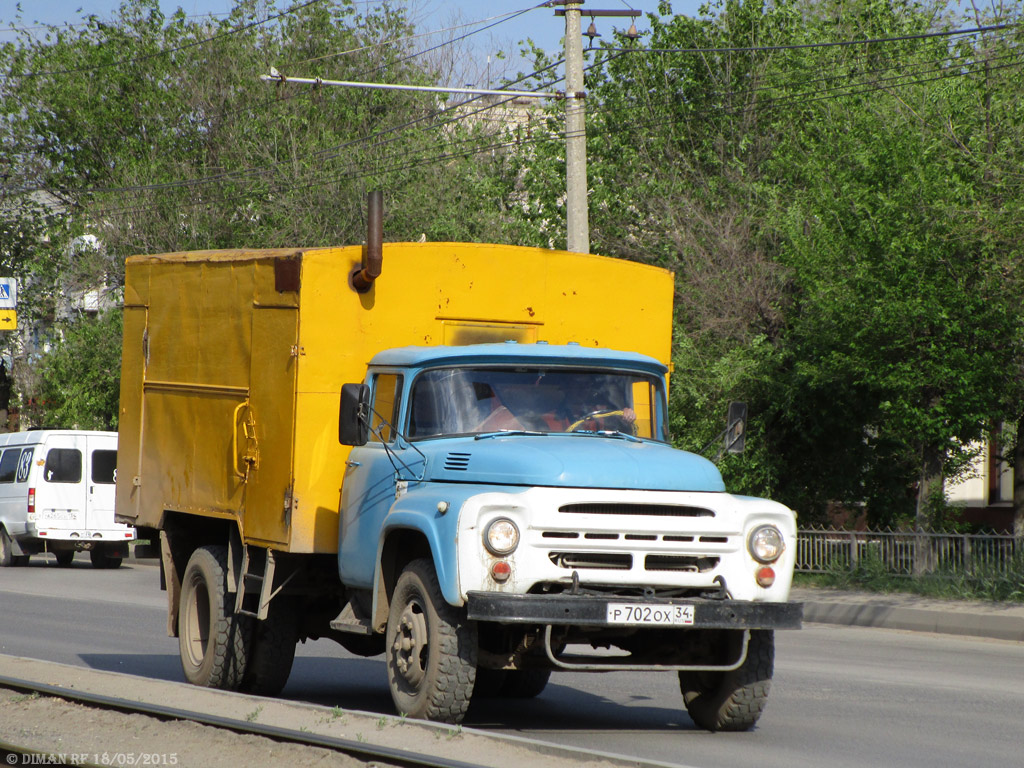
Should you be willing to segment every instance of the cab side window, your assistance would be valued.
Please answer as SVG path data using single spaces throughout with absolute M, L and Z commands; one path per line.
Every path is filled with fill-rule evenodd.
M 43 475 L 46 482 L 55 483 L 76 483 L 82 480 L 82 454 L 78 449 L 54 448 L 47 452 Z
M 402 376 L 395 374 L 379 374 L 375 376 L 371 417 L 369 441 L 390 443 L 394 441 L 396 435 L 394 426 L 397 422 L 399 405 L 399 398 L 402 382 Z
M 0 483 L 10 483 L 14 482 L 16 475 L 22 450 L 21 448 L 10 448 L 5 450 L 0 458 Z

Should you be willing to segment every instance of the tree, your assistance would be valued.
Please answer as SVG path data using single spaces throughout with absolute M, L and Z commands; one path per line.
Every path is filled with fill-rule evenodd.
M 27 35 L 0 50 L 0 167 L 9 169 L 5 187 L 18 202 L 17 215 L 1 201 L 0 252 L 26 276 L 22 300 L 40 308 L 32 317 L 44 325 L 57 321 L 73 267 L 80 282 L 89 276 L 115 288 L 122 282 L 124 258 L 132 254 L 215 248 L 313 246 L 358 243 L 364 239 L 366 190 L 377 188 L 387 191 L 386 232 L 387 239 L 500 240 L 507 223 L 499 180 L 505 172 L 502 155 L 477 154 L 495 138 L 428 95 L 267 85 L 258 79 L 273 66 L 286 73 L 315 74 L 337 79 L 432 84 L 442 75 L 436 63 L 410 47 L 411 27 L 403 9 L 335 0 L 297 4 L 283 13 L 261 0 L 239 0 L 228 18 L 193 20 L 180 11 L 165 18 L 157 0 L 125 0 L 110 24 L 90 15 L 82 28 L 52 28 L 40 40 Z M 23 204 L 40 193 L 54 201 L 53 215 L 40 218 Z M 72 258 L 71 244 L 84 235 L 95 237 L 100 248 Z
M 118 425 L 121 346 L 121 310 L 113 310 L 95 317 L 83 317 L 61 325 L 54 337 L 51 350 L 39 360 L 40 371 L 39 398 L 27 409 L 29 418 L 38 425 L 53 428 L 116 430 Z
M 940 10 L 896 0 L 756 3 L 726 0 L 697 20 L 672 16 L 667 2 L 639 47 L 661 49 L 656 53 L 604 52 L 587 83 L 594 250 L 669 266 L 676 272 L 678 325 L 671 415 L 678 441 L 696 449 L 718 432 L 727 399 L 747 399 L 751 406 L 751 451 L 722 465 L 734 487 L 774 495 L 798 509 L 804 522 L 823 520 L 830 502 L 866 502 L 871 521 L 891 524 L 925 516 L 936 480 L 961 468 L 967 443 L 982 437 L 1020 401 L 1020 292 L 1017 287 L 1021 223 L 1007 203 L 1020 179 L 1001 172 L 992 184 L 993 168 L 1009 169 L 1020 151 L 982 138 L 1014 134 L 1016 97 L 1000 85 L 995 62 L 1012 59 L 1012 33 L 1001 36 L 1001 54 L 986 37 L 928 37 L 943 25 Z M 535 208 L 540 221 L 557 198 L 551 172 L 561 159 L 553 147 L 526 175 L 528 185 L 546 195 Z M 876 39 L 877 43 L 814 48 L 805 44 Z M 990 214 L 1009 228 L 997 235 L 985 217 Z

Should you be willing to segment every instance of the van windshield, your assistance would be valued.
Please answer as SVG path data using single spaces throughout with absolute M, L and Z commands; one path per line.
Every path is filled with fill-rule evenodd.
M 662 383 L 658 377 L 640 373 L 600 369 L 460 367 L 429 370 L 422 373 L 413 384 L 407 434 L 412 439 L 506 431 L 524 431 L 550 433 L 581 432 L 619 432 L 648 439 L 667 440 L 661 417 L 664 395 Z

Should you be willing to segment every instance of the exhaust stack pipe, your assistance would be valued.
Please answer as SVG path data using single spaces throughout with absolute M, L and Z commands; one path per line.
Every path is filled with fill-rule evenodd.
M 369 192 L 367 196 L 367 218 L 368 227 L 366 244 L 364 248 L 362 266 L 354 271 L 351 277 L 352 288 L 359 293 L 367 293 L 372 286 L 376 278 L 380 276 L 382 268 L 383 214 L 383 194 L 380 190 Z

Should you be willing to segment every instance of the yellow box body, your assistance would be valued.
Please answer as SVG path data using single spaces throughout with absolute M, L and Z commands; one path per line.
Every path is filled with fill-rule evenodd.
M 348 275 L 361 263 L 364 247 L 209 251 L 131 257 L 127 260 L 117 490 L 118 520 L 159 529 L 165 512 L 181 512 L 236 520 L 244 542 L 296 553 L 336 553 L 341 489 L 349 448 L 337 442 L 340 386 L 364 380 L 368 361 L 381 349 L 411 345 L 465 344 L 513 339 L 637 351 L 670 362 L 673 279 L 664 269 L 604 257 L 515 246 L 447 243 L 386 243 L 383 248 L 383 273 L 365 295 L 354 292 Z

